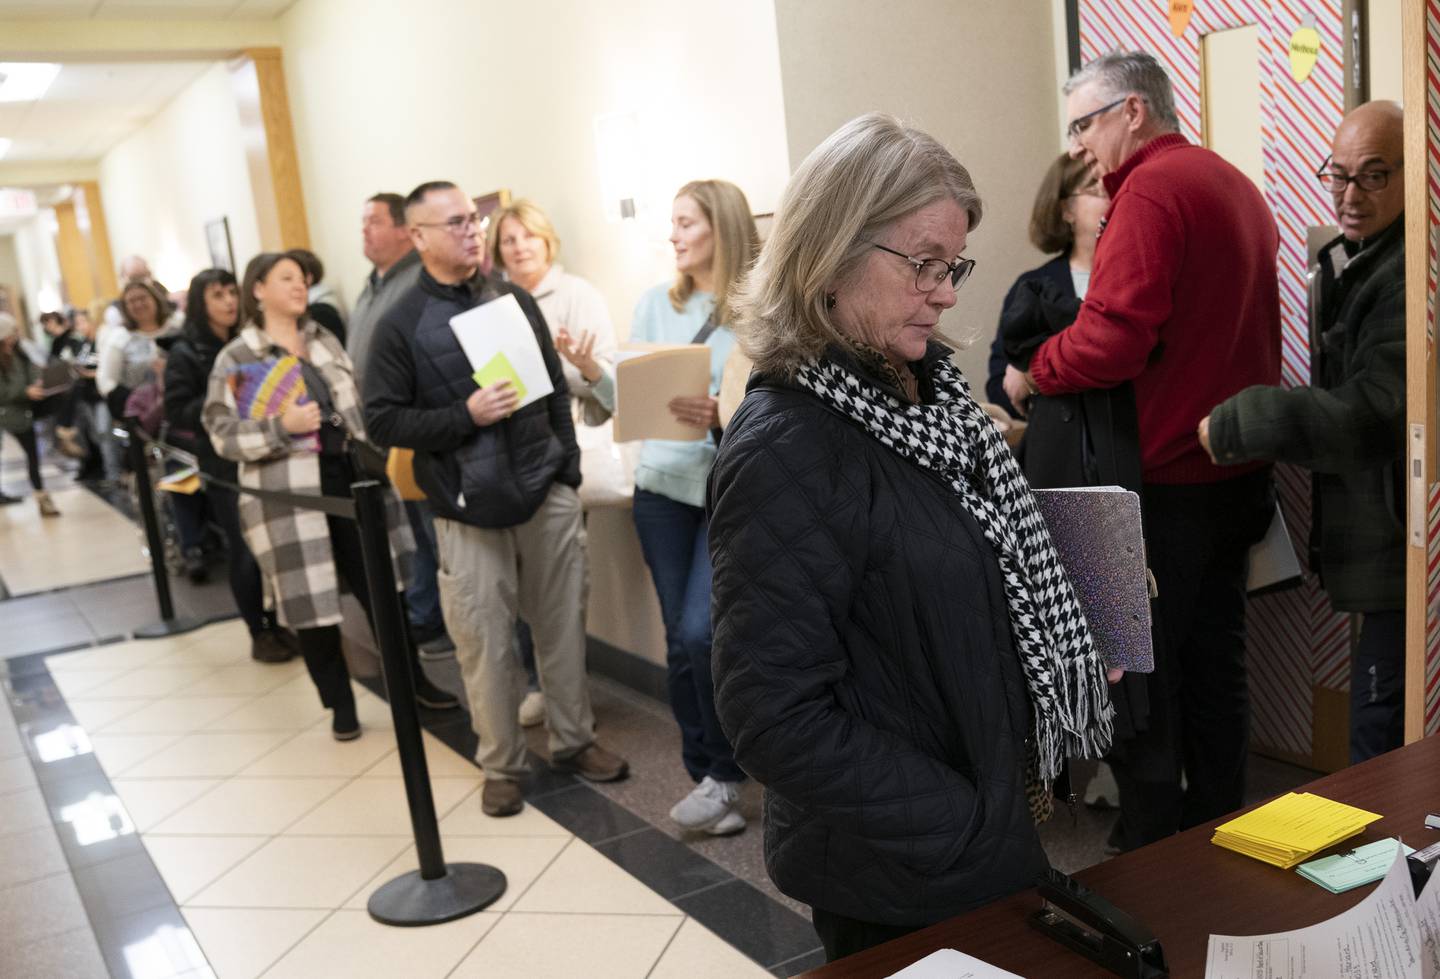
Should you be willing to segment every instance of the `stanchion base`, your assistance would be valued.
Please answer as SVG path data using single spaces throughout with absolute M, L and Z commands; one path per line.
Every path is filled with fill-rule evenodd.
M 500 898 L 508 887 L 504 873 L 489 865 L 470 863 L 447 863 L 445 876 L 432 880 L 423 880 L 419 870 L 408 872 L 386 883 L 370 896 L 367 907 L 372 918 L 384 924 L 405 927 L 437 924 L 456 919 L 480 911 Z
M 179 617 L 171 619 L 163 619 L 140 627 L 134 630 L 134 639 L 151 639 L 183 634 L 200 628 L 207 624 L 205 621 L 186 617 Z

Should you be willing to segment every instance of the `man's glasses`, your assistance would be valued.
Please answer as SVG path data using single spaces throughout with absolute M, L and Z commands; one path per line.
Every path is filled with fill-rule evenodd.
M 1090 128 L 1095 118 L 1123 104 L 1128 99 L 1128 95 L 1076 118 L 1069 123 L 1066 130 L 1067 136 L 1071 141 L 1075 140 Z
M 953 263 L 940 259 L 917 259 L 878 243 L 870 242 L 876 248 L 904 259 L 916 269 L 916 289 L 924 294 L 933 291 L 948 275 L 953 290 L 958 291 L 969 278 L 975 266 L 975 259 L 962 258 Z
M 1403 166 L 1403 162 L 1395 164 L 1393 168 L 1365 170 L 1353 175 L 1348 175 L 1341 171 L 1330 168 L 1332 157 L 1327 157 L 1325 162 L 1315 174 L 1322 186 L 1336 196 L 1343 195 L 1352 181 L 1361 191 L 1373 192 L 1386 188 L 1390 175 Z
M 443 228 L 447 230 L 453 235 L 460 236 L 470 229 L 479 227 L 483 219 L 477 211 L 452 217 L 443 222 L 411 222 L 413 226 Z

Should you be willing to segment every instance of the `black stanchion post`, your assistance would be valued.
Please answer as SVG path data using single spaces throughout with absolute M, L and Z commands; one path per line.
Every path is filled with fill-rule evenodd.
M 354 501 L 370 593 L 376 638 L 380 651 L 420 869 L 403 874 L 380 887 L 367 901 L 370 916 L 383 923 L 401 926 L 437 924 L 474 913 L 490 905 L 504 893 L 508 882 L 501 870 L 484 864 L 444 862 L 417 709 L 405 619 L 391 561 L 383 485 L 370 479 L 353 485 Z
M 161 621 L 139 627 L 134 632 L 135 638 L 157 638 L 189 632 L 205 624 L 200 620 L 176 617 L 164 557 L 164 543 L 160 530 L 145 452 L 145 440 L 137 419 L 128 416 L 124 421 L 128 437 L 128 450 L 150 557 L 154 583 Z

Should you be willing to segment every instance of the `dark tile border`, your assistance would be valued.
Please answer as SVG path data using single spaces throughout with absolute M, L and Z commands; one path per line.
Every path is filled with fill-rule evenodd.
M 545 761 L 532 752 L 529 758 L 533 774 L 524 787 L 526 802 L 595 848 L 629 874 L 684 911 L 756 963 L 778 975 L 803 971 L 823 962 L 823 954 L 811 922 L 677 840 L 575 776 L 551 771 Z M 436 737 L 473 764 L 477 745 L 467 711 L 429 711 L 421 708 L 422 724 Z M 648 667 L 654 664 L 590 638 L 590 666 L 596 667 L 595 651 L 598 646 Z M 355 679 L 382 699 L 388 700 L 381 675 Z M 662 682 L 664 669 L 657 666 Z
M 48 760 L 43 757 L 36 737 L 66 728 L 81 729 L 50 674 L 44 658 L 57 652 L 28 654 L 0 661 L 0 686 L 8 700 L 40 790 L 99 948 L 112 976 L 123 979 L 131 975 L 127 950 L 162 928 L 188 933 L 188 926 L 102 767 L 89 750 Z M 176 964 L 174 974 L 208 966 L 197 942 L 183 943 L 200 959 Z M 78 745 L 81 739 L 72 736 L 71 743 Z
M 669 703 L 665 667 L 635 654 L 611 645 L 592 636 L 587 636 L 587 666 L 591 670 L 665 704 Z

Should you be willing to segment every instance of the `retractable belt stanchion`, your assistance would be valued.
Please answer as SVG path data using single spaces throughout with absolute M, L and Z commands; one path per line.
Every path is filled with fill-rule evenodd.
M 392 567 L 382 485 L 372 479 L 352 485 L 367 578 L 369 583 L 376 639 L 379 645 L 420 868 L 385 883 L 369 897 L 368 913 L 379 922 L 400 926 L 415 926 L 441 923 L 468 915 L 489 906 L 505 892 L 508 883 L 502 871 L 485 864 L 444 862 L 417 710 L 405 622 Z
M 145 437 L 136 418 L 128 417 L 123 421 L 128 437 L 128 450 L 146 536 L 160 617 L 160 621 L 142 626 L 134 630 L 134 638 L 147 639 L 180 634 L 200 628 L 205 622 L 193 618 L 176 616 L 164 560 L 164 542 L 161 534 L 146 460 Z

